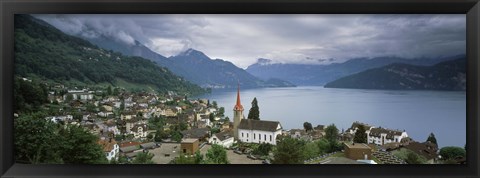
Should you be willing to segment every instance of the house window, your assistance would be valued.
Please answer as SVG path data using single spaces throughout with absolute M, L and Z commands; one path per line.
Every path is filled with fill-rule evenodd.
M 247 132 L 247 137 L 249 137 L 249 134 Z
M 255 134 L 253 134 L 254 138 L 255 139 L 256 139 Z
M 270 141 L 272 141 L 272 135 L 270 135 Z
M 266 141 L 266 134 L 264 134 L 264 141 Z
M 242 131 L 242 137 L 244 137 L 244 133 Z

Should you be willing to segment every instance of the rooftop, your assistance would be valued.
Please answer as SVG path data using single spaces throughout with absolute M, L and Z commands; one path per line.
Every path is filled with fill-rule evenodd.
M 185 138 L 187 139 L 182 139 L 181 143 L 193 143 L 197 141 L 198 141 L 198 139 L 190 138 Z

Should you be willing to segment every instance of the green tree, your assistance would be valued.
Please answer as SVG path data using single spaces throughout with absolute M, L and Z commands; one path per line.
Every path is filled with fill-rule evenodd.
M 429 141 L 432 143 L 434 143 L 438 145 L 437 142 L 437 141 L 434 134 L 432 133 L 431 132 L 427 139 L 427 143 Z
M 116 87 L 113 89 L 113 93 L 111 93 L 115 96 L 118 96 L 120 93 L 120 89 L 117 87 Z
M 355 135 L 353 141 L 356 143 L 367 143 L 367 136 L 365 127 L 363 125 L 359 125 L 359 126 L 356 132 L 355 131 Z
M 187 130 L 188 129 L 188 125 L 186 123 L 182 122 L 180 123 L 179 124 L 179 130 L 182 131 Z
M 218 108 L 218 105 L 216 101 L 214 101 L 213 100 L 212 105 L 214 108 Z
M 248 117 L 246 118 L 256 120 L 260 120 L 259 115 L 259 108 L 258 103 L 256 97 L 252 100 L 252 106 L 249 111 Z
M 172 134 L 171 139 L 179 143 L 181 142 L 183 136 L 182 135 L 179 131 L 174 131 Z
M 317 143 L 313 142 L 310 142 L 305 144 L 303 151 L 304 160 L 307 159 L 309 159 L 320 155 L 320 150 Z
M 15 139 L 14 140 L 15 148 L 15 154 L 17 161 L 36 164 L 49 163 L 83 164 L 104 164 L 108 163 L 102 148 L 97 142 L 98 138 L 94 135 L 87 131 L 82 127 L 71 125 L 65 127 L 45 119 L 45 114 L 41 112 L 37 113 L 23 114 L 14 121 Z
M 268 155 L 271 150 L 272 150 L 273 146 L 271 144 L 267 143 L 261 143 L 257 148 L 253 150 L 253 154 L 258 155 Z
M 449 146 L 441 148 L 439 154 L 441 155 L 443 160 L 454 159 L 458 157 L 464 157 L 466 156 L 466 152 L 464 148 L 453 146 Z
M 14 135 L 15 157 L 17 162 L 29 163 L 34 164 L 57 163 L 62 163 L 61 154 L 57 150 L 61 150 L 61 145 L 55 143 L 62 138 L 55 132 L 58 128 L 55 124 L 48 120 L 44 119 L 47 116 L 43 113 L 39 112 L 38 113 L 26 114 L 21 114 L 18 118 L 14 119 Z
M 107 94 L 108 96 L 112 95 L 113 91 L 112 93 L 112 89 L 110 85 L 107 87 Z
M 313 128 L 312 124 L 308 122 L 304 122 L 303 125 L 304 128 L 306 132 L 308 132 L 312 130 L 313 130 Z
M 65 163 L 72 164 L 104 164 L 108 163 L 102 147 L 97 143 L 98 137 L 92 134 L 86 130 L 82 127 L 74 125 L 69 125 L 66 129 L 62 129 L 59 134 L 63 136 L 62 142 L 57 142 L 63 145 L 60 151 L 63 159 Z
M 328 141 L 330 146 L 330 148 L 328 152 L 331 152 L 336 151 L 341 148 L 341 145 L 339 145 L 338 140 L 339 131 L 335 125 L 333 123 L 325 128 L 325 137 Z
M 225 112 L 225 108 L 224 107 L 220 107 L 218 112 L 217 116 L 222 117 L 223 117 Z
M 132 159 L 132 164 L 155 164 L 152 159 L 155 156 L 151 153 L 145 152 L 140 152 L 140 154 L 139 152 L 133 160 Z
M 227 159 L 227 154 L 226 150 L 222 146 L 215 144 L 213 144 L 211 148 L 207 151 L 206 156 L 206 163 L 211 164 L 229 164 L 228 157 Z
M 407 159 L 404 160 L 409 164 L 424 164 L 426 163 L 426 159 L 421 156 L 417 154 L 412 151 L 410 151 L 407 155 Z
M 188 156 L 190 155 L 186 155 L 182 153 L 183 154 L 181 154 L 173 160 L 173 163 L 176 164 L 195 164 L 195 158 L 193 157 Z
M 215 121 L 215 117 L 213 113 L 212 112 L 209 116 L 209 118 L 210 122 L 214 122 Z
M 295 139 L 287 136 L 285 137 L 281 137 L 277 139 L 277 145 L 275 150 L 274 151 L 274 158 L 273 163 L 276 164 L 303 164 L 304 158 L 303 152 L 304 142 L 299 141 L 301 140 Z
M 65 101 L 68 102 L 72 101 L 74 98 L 72 94 L 67 94 Z

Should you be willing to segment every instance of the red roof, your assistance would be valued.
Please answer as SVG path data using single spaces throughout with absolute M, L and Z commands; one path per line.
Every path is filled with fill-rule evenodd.
M 123 143 L 122 143 L 118 146 L 121 148 L 125 147 L 139 145 L 143 143 L 137 142 L 125 142 Z
M 235 107 L 234 105 L 234 110 L 237 111 L 242 111 L 244 110 L 242 104 L 241 106 L 240 97 L 239 86 L 238 84 L 237 95 L 237 101 Z

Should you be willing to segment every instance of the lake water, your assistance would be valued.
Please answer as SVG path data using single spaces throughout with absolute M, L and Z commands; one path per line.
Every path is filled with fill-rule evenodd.
M 355 120 L 372 125 L 393 129 L 406 130 L 410 137 L 419 142 L 425 141 L 430 133 L 434 133 L 440 147 L 449 146 L 458 146 L 463 147 L 466 142 L 466 92 L 434 91 L 403 91 L 381 90 L 343 89 L 326 88 L 314 86 L 299 86 L 301 87 L 280 88 L 241 89 L 241 102 L 245 109 L 244 114 L 246 118 L 251 107 L 251 102 L 256 96 L 260 110 L 260 120 L 279 120 L 284 129 L 303 128 L 303 122 L 310 122 L 314 127 L 319 124 L 324 125 L 335 124 L 339 130 L 348 129 Z M 218 105 L 225 107 L 225 115 L 233 120 L 233 107 L 236 101 L 236 90 L 213 90 L 211 94 L 207 94 L 199 97 L 210 99 L 210 102 L 217 101 Z

